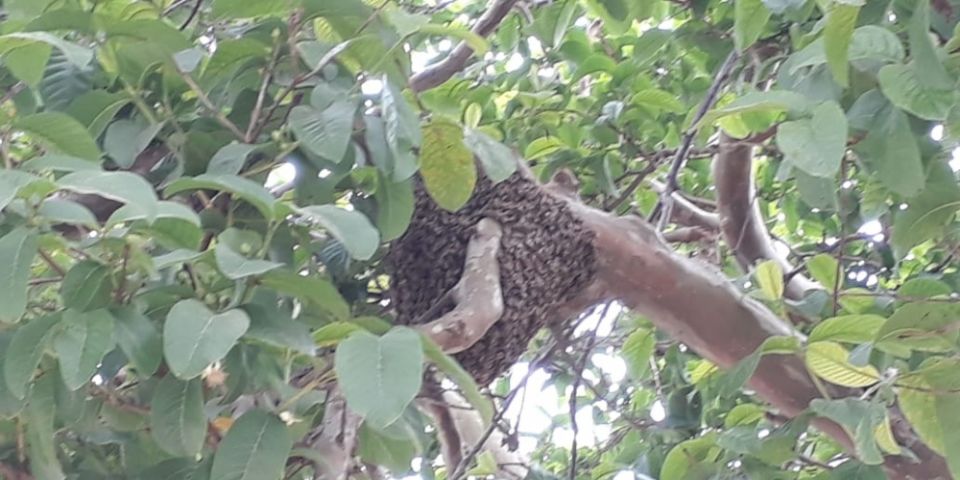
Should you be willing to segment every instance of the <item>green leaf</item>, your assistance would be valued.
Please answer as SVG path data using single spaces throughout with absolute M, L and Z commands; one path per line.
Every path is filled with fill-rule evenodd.
M 57 183 L 61 188 L 85 194 L 94 194 L 129 205 L 133 209 L 149 218 L 153 218 L 157 214 L 158 202 L 156 194 L 152 186 L 142 177 L 134 173 L 118 171 L 109 172 L 105 171 L 77 171 L 60 178 Z
M 86 126 L 91 136 L 95 139 L 101 135 L 118 112 L 130 101 L 126 96 L 101 90 L 92 90 L 74 99 L 67 108 L 65 113 L 76 119 L 82 124 Z
M 708 480 L 721 467 L 716 462 L 722 451 L 715 444 L 715 434 L 709 434 L 703 437 L 684 441 L 676 445 L 665 457 L 660 472 L 660 480 Z
M 767 9 L 762 0 L 735 0 L 734 9 L 734 43 L 738 51 L 742 52 L 755 43 L 766 27 L 772 13 Z
M 834 179 L 814 176 L 808 174 L 801 170 L 796 170 L 794 174 L 795 176 L 796 186 L 802 200 L 810 207 L 828 211 L 835 211 L 838 207 L 837 191 Z
M 160 448 L 173 455 L 193 457 L 200 453 L 207 433 L 207 422 L 203 409 L 203 384 L 201 378 L 183 382 L 170 374 L 161 379 L 153 393 L 150 403 L 150 434 Z
M 425 127 L 423 143 L 420 153 L 420 172 L 428 193 L 440 207 L 450 211 L 457 211 L 470 200 L 477 178 L 473 154 L 464 144 L 463 131 L 457 124 L 437 118 Z
M 227 433 L 216 452 L 211 473 L 210 480 L 254 480 L 282 478 L 287 458 L 292 448 L 292 441 L 285 424 L 272 414 L 259 410 L 250 410 L 237 420 Z
M 910 198 L 920 192 L 923 187 L 925 178 L 920 151 L 917 141 L 910 128 L 909 120 L 903 112 L 895 108 L 886 108 L 876 115 L 866 137 L 854 148 L 868 163 L 871 168 L 875 170 L 880 181 L 891 191 Z
M 777 113 L 786 111 L 796 114 L 806 113 L 811 107 L 811 101 L 801 94 L 795 92 L 783 90 L 771 90 L 759 92 L 750 92 L 721 107 L 716 108 L 707 113 L 697 126 L 713 123 L 719 119 L 732 115 L 759 112 L 770 112 Z
M 583 77 L 589 75 L 599 72 L 609 73 L 613 72 L 616 67 L 616 63 L 608 56 L 604 54 L 594 53 L 585 58 L 578 66 L 572 77 L 572 80 L 579 80 Z
M 353 128 L 354 116 L 357 107 L 355 103 L 349 100 L 337 100 L 322 110 L 302 105 L 294 107 L 289 116 L 289 124 L 296 137 L 304 148 L 324 159 L 337 163 L 343 159 L 349 145 Z
M 718 395 L 722 398 L 728 398 L 740 391 L 753 375 L 757 368 L 764 352 L 762 346 L 754 351 L 754 352 L 738 361 L 736 365 L 721 376 L 718 380 Z
M 878 315 L 867 314 L 840 316 L 826 319 L 816 325 L 809 335 L 809 342 L 832 341 L 836 342 L 859 343 L 869 342 L 873 340 L 886 319 Z
M 838 343 L 827 341 L 808 344 L 805 359 L 808 369 L 817 376 L 837 385 L 852 387 L 863 387 L 872 385 L 881 379 L 879 373 L 872 365 L 859 367 L 852 365 L 849 361 L 849 352 Z
M 53 224 L 62 223 L 80 225 L 95 229 L 98 223 L 96 218 L 92 212 L 86 207 L 78 203 L 72 201 L 56 198 L 49 198 L 44 200 L 36 212 L 46 220 Z
M 392 182 L 385 174 L 380 174 L 377 192 L 375 196 L 377 203 L 377 228 L 380 233 L 382 241 L 387 242 L 398 238 L 405 232 L 411 221 L 414 211 L 415 200 L 413 186 L 410 181 Z
M 104 139 L 104 150 L 116 164 L 125 169 L 130 168 L 136 160 L 138 155 L 146 149 L 163 127 L 164 123 L 158 123 L 151 125 L 146 125 L 127 119 L 122 119 L 114 122 L 107 127 Z
M 920 0 L 914 3 L 915 7 L 907 29 L 910 51 L 913 62 L 913 71 L 917 73 L 917 78 L 921 84 L 936 90 L 951 90 L 956 88 L 956 79 L 949 74 L 937 55 L 936 50 L 930 35 L 930 0 Z
M 422 135 L 419 118 L 404 98 L 395 88 L 385 74 L 382 80 L 381 100 L 387 144 L 394 158 L 394 165 L 391 174 L 394 181 L 405 180 L 415 173 L 417 168 L 416 159 L 412 151 L 422 144 Z
M 364 424 L 360 427 L 358 436 L 359 444 L 359 455 L 364 461 L 387 468 L 392 472 L 399 474 L 408 471 L 412 460 L 418 452 L 419 445 L 415 436 L 409 430 L 407 425 L 398 422 L 384 431 L 378 431 Z
M 518 160 L 516 155 L 511 149 L 482 132 L 471 128 L 466 130 L 464 141 L 466 145 L 473 153 L 479 161 L 487 177 L 495 184 L 504 180 L 513 174 L 517 170 Z
M 534 160 L 550 155 L 566 148 L 566 146 L 563 141 L 556 137 L 549 136 L 547 137 L 541 137 L 534 140 L 529 144 L 527 146 L 524 152 L 524 157 L 527 161 Z
M 30 393 L 25 414 L 26 428 L 27 455 L 30 460 L 30 469 L 33 477 L 39 480 L 63 480 L 67 478 L 64 474 L 57 455 L 55 424 L 56 414 L 55 389 L 55 375 L 42 375 L 37 381 Z
M 439 346 L 425 335 L 421 335 L 421 339 L 425 356 L 454 383 L 458 386 L 462 395 L 479 414 L 485 426 L 489 426 L 494 414 L 493 406 L 486 396 L 482 394 L 472 375 L 465 370 L 454 358 L 443 352 Z
M 631 97 L 631 102 L 637 105 L 650 107 L 669 112 L 679 113 L 684 111 L 685 107 L 673 94 L 663 90 L 653 88 L 639 91 Z
M 77 263 L 67 272 L 61 284 L 60 292 L 64 305 L 68 308 L 83 312 L 101 309 L 107 306 L 110 302 L 114 287 L 113 277 L 110 268 L 94 260 L 84 260 Z
M 217 243 L 215 250 L 215 257 L 218 268 L 229 279 L 236 280 L 251 276 L 260 275 L 272 270 L 282 267 L 282 264 L 270 261 L 255 259 L 249 259 L 237 253 L 224 243 Z
M 783 272 L 779 264 L 773 260 L 767 260 L 757 265 L 755 272 L 758 284 L 768 299 L 773 300 L 778 300 L 782 298 L 784 289 Z
M 944 449 L 949 470 L 954 477 L 960 477 L 960 418 L 957 414 L 960 410 L 960 393 L 951 393 L 953 394 L 939 395 L 935 399 L 936 415 L 942 426 Z
M 352 257 L 361 260 L 370 260 L 379 246 L 380 234 L 365 215 L 357 211 L 346 210 L 332 205 L 316 205 L 296 209 L 296 212 L 310 220 L 319 224 L 345 247 Z
M 810 408 L 819 415 L 839 423 L 848 432 L 855 442 L 859 459 L 869 465 L 876 465 L 883 462 L 883 456 L 877 445 L 874 435 L 875 430 L 884 420 L 886 412 L 882 405 L 852 398 L 837 400 L 815 399 L 811 401 Z
M 18 32 L 0 36 L 0 55 L 6 54 L 12 50 L 39 43 L 47 44 L 59 50 L 69 62 L 79 67 L 83 67 L 89 64 L 93 58 L 93 50 L 65 40 L 46 32 Z
M 827 291 L 832 292 L 837 285 L 838 271 L 842 277 L 842 269 L 838 269 L 838 265 L 836 259 L 826 253 L 821 253 L 807 259 L 805 263 L 807 270 L 811 276 L 821 284 Z
M 776 143 L 788 161 L 797 168 L 811 175 L 821 177 L 833 177 L 838 171 L 846 148 L 847 130 L 847 122 L 843 111 L 836 102 L 825 102 L 814 108 L 812 118 L 785 122 L 778 127 L 776 138 Z
M 0 319 L 7 322 L 13 322 L 18 320 L 24 312 L 27 304 L 27 290 L 31 264 L 38 251 L 38 239 L 36 233 L 24 227 L 18 227 L 0 238 L 0 261 L 5 267 L 0 277 Z
M 343 320 L 350 317 L 350 308 L 338 291 L 331 283 L 322 278 L 301 276 L 295 273 L 283 270 L 276 270 L 268 273 L 260 279 L 260 283 L 264 286 L 282 293 L 292 295 L 300 299 L 324 310 L 335 320 Z
M 231 143 L 219 149 L 207 165 L 206 172 L 210 174 L 236 175 L 240 173 L 244 166 L 250 154 L 257 150 L 258 145 L 245 144 L 234 142 Z
M 165 358 L 170 369 L 177 377 L 185 380 L 199 376 L 208 366 L 223 358 L 249 328 L 249 319 L 243 310 L 234 309 L 214 315 L 203 303 L 193 299 L 187 299 L 179 302 L 173 306 L 167 315 L 163 331 L 163 348 Z
M 138 374 L 145 378 L 154 374 L 161 363 L 163 354 L 161 334 L 151 320 L 135 308 L 130 306 L 122 306 L 111 310 L 115 320 L 117 344 L 136 369 Z
M 316 349 L 309 330 L 305 325 L 295 320 L 288 314 L 275 307 L 258 304 L 249 304 L 242 307 L 250 319 L 250 326 L 245 336 L 284 348 L 290 348 L 306 355 L 313 355 Z
M 211 13 L 215 19 L 242 19 L 269 16 L 282 16 L 289 12 L 293 5 L 292 0 L 262 0 L 255 2 L 251 2 L 244 0 L 215 0 L 212 2 Z
M 903 258 L 914 246 L 941 235 L 945 227 L 960 208 L 960 188 L 953 173 L 948 166 L 939 161 L 933 161 L 927 179 L 927 183 L 921 194 L 909 200 L 908 209 L 897 212 L 894 220 L 891 241 L 897 258 Z
M 921 74 L 908 65 L 885 65 L 878 73 L 877 78 L 882 92 L 894 105 L 921 118 L 929 120 L 943 120 L 947 118 L 951 108 L 956 102 L 956 92 L 953 88 L 941 89 L 925 84 L 922 79 L 925 74 Z
M 644 328 L 638 328 L 629 335 L 624 342 L 620 354 L 626 364 L 630 377 L 639 382 L 645 380 L 650 368 L 651 355 L 653 355 L 656 341 L 655 336 L 651 330 Z
M 114 319 L 107 310 L 103 309 L 84 313 L 69 308 L 63 315 L 63 319 L 52 339 L 53 347 L 60 361 L 60 371 L 65 385 L 71 390 L 76 390 L 83 386 L 93 377 L 102 359 L 114 346 Z
M 32 88 L 36 88 L 39 83 L 43 80 L 44 72 L 51 55 L 52 50 L 52 46 L 42 43 L 34 43 L 11 50 L 3 56 L 3 62 L 13 75 Z
M 889 317 L 876 334 L 876 341 L 881 342 L 894 342 L 898 345 L 917 350 L 939 352 L 947 352 L 953 350 L 958 336 L 957 330 L 952 327 L 960 316 L 960 306 L 947 303 L 912 302 L 902 305 Z
M 874 25 L 865 25 L 854 30 L 848 51 L 848 60 L 855 65 L 860 61 L 875 60 L 884 63 L 899 63 L 905 58 L 904 48 L 896 34 L 885 28 Z M 823 38 L 820 38 L 792 56 L 790 67 L 790 74 L 796 74 L 803 68 L 828 63 Z
M 21 165 L 23 169 L 37 172 L 41 172 L 47 170 L 67 172 L 86 171 L 92 171 L 97 172 L 101 170 L 100 164 L 79 158 L 65 155 L 53 154 L 46 154 L 27 161 Z
M 98 160 L 102 154 L 87 129 L 76 120 L 69 116 L 58 112 L 42 112 L 18 117 L 13 124 L 14 128 L 25 132 L 48 147 L 65 154 L 93 161 Z
M 835 79 L 840 86 L 844 87 L 848 86 L 849 72 L 848 61 L 850 46 L 860 9 L 860 5 L 851 5 L 840 3 L 834 3 L 828 8 L 823 35 L 827 63 Z
M 44 352 L 47 341 L 53 331 L 53 327 L 58 324 L 62 316 L 60 312 L 34 319 L 17 329 L 9 346 L 3 366 L 6 381 L 10 391 L 16 398 L 20 399 L 24 398 L 28 390 L 27 386 L 32 378 Z
M 190 178 L 181 178 L 169 184 L 163 192 L 168 196 L 188 190 L 209 189 L 227 192 L 249 203 L 259 210 L 263 216 L 272 220 L 276 214 L 276 199 L 261 185 L 248 179 L 234 175 L 204 174 Z
M 420 390 L 423 368 L 423 353 L 420 335 L 406 327 L 395 327 L 381 337 L 362 331 L 356 331 L 338 345 L 335 356 L 335 369 L 341 389 L 350 408 L 363 418 L 373 428 L 382 429 L 398 419 Z

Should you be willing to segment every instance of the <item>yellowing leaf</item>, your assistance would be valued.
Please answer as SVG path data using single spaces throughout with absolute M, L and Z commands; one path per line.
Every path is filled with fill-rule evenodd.
M 779 264 L 775 261 L 771 260 L 767 260 L 757 265 L 755 273 L 758 282 L 761 289 L 768 298 L 772 300 L 776 300 L 782 297 L 784 289 L 783 276 L 783 272 Z
M 875 428 L 874 436 L 877 443 L 881 449 L 888 453 L 896 455 L 900 454 L 901 450 L 894 437 L 891 429 L 889 415 L 887 415 L 879 425 Z
M 871 365 L 856 367 L 849 362 L 849 352 L 839 344 L 834 342 L 817 342 L 808 345 L 805 359 L 808 369 L 817 376 L 831 383 L 851 387 L 863 387 L 871 385 L 877 382 L 880 376 L 877 370 Z
M 423 129 L 423 141 L 420 158 L 420 172 L 427 190 L 430 195 L 439 206 L 447 210 L 455 211 L 462 207 L 470 198 L 477 179 L 477 174 L 473 154 L 464 144 L 463 130 L 454 123 L 443 120 L 434 120 Z

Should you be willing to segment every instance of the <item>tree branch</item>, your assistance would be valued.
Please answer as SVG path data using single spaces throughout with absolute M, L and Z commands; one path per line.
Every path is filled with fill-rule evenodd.
M 413 76 L 410 81 L 410 88 L 415 92 L 421 92 L 439 86 L 463 69 L 474 52 L 472 48 L 465 42 L 461 42 L 447 57 Z M 475 24 L 471 31 L 479 36 L 486 37 L 494 31 L 519 0 L 494 0 L 486 12 Z
M 752 164 L 753 148 L 751 144 L 739 142 L 731 137 L 721 133 L 719 152 L 713 164 L 713 176 L 716 189 L 717 211 L 721 220 L 720 225 L 724 238 L 736 257 L 739 264 L 747 271 L 755 264 L 765 260 L 775 260 L 786 273 L 795 269 L 775 248 L 763 220 L 756 197 Z M 798 273 L 790 278 L 786 285 L 785 296 L 795 300 L 801 299 L 808 290 L 823 288 L 814 281 Z
M 463 274 L 457 285 L 452 289 L 451 294 L 457 305 L 453 310 L 430 322 L 415 326 L 418 330 L 427 335 L 440 346 L 445 353 L 459 353 L 469 348 L 482 338 L 492 325 L 499 320 L 503 312 L 504 306 L 497 255 L 500 249 L 502 233 L 500 226 L 493 220 L 485 218 L 478 222 L 476 232 L 468 244 Z

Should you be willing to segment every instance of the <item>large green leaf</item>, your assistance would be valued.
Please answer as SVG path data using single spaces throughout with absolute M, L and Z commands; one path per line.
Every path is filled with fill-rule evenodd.
M 764 4 L 762 0 L 736 0 L 734 6 L 735 19 L 734 22 L 734 42 L 737 50 L 742 52 L 753 44 L 763 32 L 771 15 L 771 13 Z
M 897 108 L 883 108 L 877 113 L 872 122 L 867 136 L 856 146 L 856 150 L 876 172 L 879 179 L 887 188 L 906 197 L 912 197 L 922 190 L 924 182 L 924 174 L 919 147 L 916 139 L 911 131 L 908 117 Z
M 768 299 L 776 301 L 780 299 L 783 295 L 784 287 L 783 271 L 779 264 L 774 260 L 768 260 L 756 265 L 755 274 L 759 286 Z
M 197 377 L 210 365 L 224 358 L 229 351 L 249 328 L 249 319 L 243 310 L 235 309 L 217 314 L 212 313 L 203 303 L 193 299 L 187 299 L 179 302 L 173 306 L 167 315 L 163 331 L 163 348 L 166 361 L 173 374 L 182 379 L 191 379 Z
M 885 28 L 873 25 L 864 25 L 854 30 L 848 51 L 848 60 L 856 66 L 860 62 L 872 60 L 884 63 L 899 63 L 904 59 L 905 55 L 903 46 L 896 34 Z M 828 63 L 823 39 L 820 38 L 792 56 L 790 64 L 790 73 L 795 74 L 802 68 Z
M 48 339 L 53 331 L 53 327 L 60 322 L 62 315 L 58 313 L 34 319 L 17 329 L 9 347 L 6 352 L 6 357 L 3 365 L 6 381 L 10 391 L 16 398 L 24 398 L 28 390 L 28 386 L 43 355 Z
M 827 63 L 834 77 L 838 84 L 845 87 L 848 85 L 849 71 L 848 59 L 849 55 L 849 49 L 860 8 L 860 6 L 840 3 L 834 3 L 828 8 L 823 36 Z
M 122 119 L 114 122 L 107 127 L 104 142 L 104 148 L 106 152 L 115 163 L 124 168 L 130 168 L 136 160 L 138 155 L 146 149 L 163 127 L 163 122 L 150 125 L 146 125 L 127 119 Z
M 183 178 L 173 182 L 166 187 L 165 194 L 170 195 L 189 190 L 208 189 L 221 191 L 229 193 L 249 203 L 259 210 L 264 217 L 272 220 L 276 215 L 276 199 L 261 185 L 249 179 L 233 175 L 211 174 L 205 174 L 190 178 Z
M 27 302 L 27 290 L 31 264 L 38 251 L 38 239 L 36 233 L 24 227 L 18 227 L 0 238 L 0 261 L 5 266 L 3 272 L 0 276 L 0 319 L 8 322 L 17 321 L 24 312 Z
M 394 181 L 404 180 L 414 174 L 417 168 L 415 155 L 413 151 L 421 145 L 422 137 L 419 118 L 401 94 L 397 91 L 385 74 L 382 79 L 383 85 L 381 97 L 387 144 L 393 156 L 393 168 L 391 174 Z
M 65 112 L 86 126 L 92 137 L 97 138 L 101 135 L 115 116 L 130 100 L 124 94 L 112 93 L 102 90 L 93 90 L 73 99 Z
M 840 316 L 826 319 L 816 325 L 810 334 L 809 339 L 810 343 L 829 340 L 836 342 L 861 343 L 872 341 L 886 319 L 878 315 L 870 314 Z
M 281 270 L 276 270 L 266 274 L 260 281 L 262 285 L 275 290 L 281 293 L 291 295 L 299 299 L 324 310 L 335 320 L 342 320 L 348 318 L 350 314 L 350 307 L 343 298 L 334 285 L 325 279 L 298 275 L 292 272 Z
M 17 118 L 13 125 L 16 129 L 26 132 L 43 144 L 62 153 L 94 161 L 101 156 L 100 150 L 85 127 L 70 116 L 56 112 L 42 112 Z
M 423 368 L 423 353 L 420 336 L 409 328 L 395 327 L 380 338 L 364 331 L 356 331 L 338 345 L 335 357 L 335 368 L 340 386 L 351 409 L 364 418 L 367 423 L 377 429 L 382 429 L 397 420 L 420 390 Z
M 250 2 L 243 0 L 214 0 L 212 3 L 212 14 L 214 18 L 221 19 L 227 19 L 248 18 L 268 16 L 283 16 L 291 9 L 294 4 L 293 0 L 265 0 L 254 2 Z
M 843 110 L 834 102 L 826 102 L 814 108 L 812 118 L 785 122 L 779 126 L 776 137 L 777 145 L 791 164 L 811 175 L 821 177 L 832 177 L 837 173 L 846 148 L 847 130 L 847 122 Z
M 63 302 L 66 307 L 82 312 L 101 309 L 107 306 L 112 298 L 114 285 L 112 273 L 109 267 L 93 260 L 85 260 L 75 264 L 67 273 L 62 281 L 60 291 Z
M 136 369 L 138 374 L 144 377 L 152 375 L 158 368 L 162 359 L 162 340 L 159 331 L 149 318 L 132 306 L 116 307 L 111 311 L 116 321 L 116 334 L 117 344 Z
M 59 50 L 72 64 L 82 67 L 90 63 L 93 58 L 93 51 L 89 48 L 70 42 L 46 32 L 18 32 L 0 36 L 0 56 L 13 50 L 38 43 L 47 44 Z
M 362 260 L 369 260 L 376 251 L 380 242 L 380 237 L 379 233 L 366 216 L 359 212 L 340 208 L 333 205 L 316 205 L 297 209 L 298 213 L 308 219 L 319 224 L 336 239 L 343 244 L 352 257 Z
M 259 410 L 251 410 L 239 418 L 228 431 L 215 454 L 210 480 L 254 480 L 278 478 L 282 477 L 287 458 L 292 448 L 292 441 L 285 424 L 272 414 Z
M 134 173 L 118 171 L 77 171 L 58 179 L 58 185 L 64 189 L 87 194 L 95 194 L 109 199 L 124 203 L 149 218 L 156 217 L 158 206 L 158 199 L 152 186 L 142 177 Z
M 409 470 L 411 462 L 418 452 L 419 445 L 416 438 L 407 426 L 398 422 L 384 431 L 376 430 L 366 425 L 360 426 L 358 438 L 359 443 L 358 452 L 361 458 L 376 465 L 380 465 L 398 474 Z
M 423 143 L 420 154 L 420 172 L 427 190 L 430 195 L 439 206 L 447 210 L 455 211 L 461 208 L 471 197 L 477 179 L 477 175 L 473 154 L 464 144 L 463 132 L 459 125 L 444 120 L 434 120 L 425 127 Z
M 393 240 L 401 236 L 406 230 L 413 216 L 415 200 L 412 181 L 391 182 L 385 174 L 380 174 L 377 190 L 375 196 L 377 203 L 377 215 L 376 224 L 381 236 L 381 240 L 385 242 Z
M 516 171 L 518 164 L 518 159 L 515 153 L 509 148 L 481 131 L 473 129 L 468 129 L 464 138 L 464 142 L 480 162 L 487 177 L 495 183 L 505 180 Z
M 882 91 L 894 105 L 919 117 L 930 120 L 944 120 L 957 99 L 956 90 L 952 88 L 940 88 L 924 84 L 924 74 L 919 73 L 915 67 L 897 64 L 884 66 L 879 72 L 877 77 Z
M 171 375 L 166 375 L 157 385 L 150 402 L 150 432 L 153 438 L 162 449 L 174 455 L 191 457 L 197 455 L 200 451 L 207 433 L 207 423 L 203 408 L 203 385 L 200 379 L 185 381 L 180 380 Z
M 956 79 L 949 74 L 938 56 L 930 34 L 930 0 L 918 0 L 915 4 L 913 14 L 909 22 L 907 31 L 914 70 L 920 83 L 935 90 L 950 90 L 956 88 Z
M 275 262 L 264 260 L 248 258 L 236 252 L 224 243 L 218 243 L 215 249 L 215 257 L 218 268 L 226 277 L 231 279 L 236 280 L 251 276 L 260 275 L 276 268 L 280 268 L 282 264 Z
M 55 429 L 56 410 L 55 393 L 55 375 L 44 375 L 38 379 L 28 398 L 25 419 L 27 424 L 26 433 L 27 450 L 30 461 L 31 474 L 38 480 L 63 480 L 67 478 L 63 473 L 57 453 Z
M 77 390 L 88 382 L 94 375 L 102 359 L 114 346 L 114 319 L 110 313 L 104 309 L 83 313 L 69 308 L 64 314 L 59 326 L 52 339 L 53 347 L 60 361 L 60 371 L 65 385 L 71 390 Z
M 336 100 L 324 109 L 320 110 L 310 106 L 301 105 L 293 108 L 289 117 L 289 123 L 291 128 L 303 147 L 322 158 L 337 163 L 343 159 L 350 142 L 356 108 L 356 104 L 349 100 Z
M 664 459 L 660 472 L 660 480 L 706 480 L 712 477 L 721 468 L 717 461 L 722 451 L 715 444 L 715 434 L 709 434 L 706 436 L 684 441 L 673 447 Z
M 896 213 L 894 221 L 891 242 L 898 257 L 903 257 L 915 246 L 925 241 L 938 237 L 960 208 L 960 190 L 954 174 L 947 165 L 934 160 L 928 173 L 926 186 L 920 194 L 909 200 L 907 209 Z
M 245 336 L 284 348 L 290 348 L 306 355 L 311 355 L 315 353 L 316 347 L 311 338 L 309 329 L 303 324 L 294 319 L 288 314 L 275 307 L 258 304 L 249 304 L 242 307 L 250 319 L 250 326 Z
M 627 371 L 634 380 L 639 382 L 645 380 L 650 368 L 651 355 L 653 355 L 656 342 L 655 334 L 647 328 L 640 328 L 635 330 L 627 337 L 622 346 L 620 354 L 626 363 Z

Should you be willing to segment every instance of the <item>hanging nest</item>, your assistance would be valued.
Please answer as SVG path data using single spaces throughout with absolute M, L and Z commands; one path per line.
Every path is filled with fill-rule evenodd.
M 592 244 L 593 235 L 570 210 L 565 201 L 546 193 L 540 185 L 519 171 L 507 179 L 495 185 L 482 175 L 469 202 L 457 212 L 449 212 L 439 207 L 428 195 L 419 179 L 415 180 L 416 190 L 415 213 L 406 233 L 391 244 L 387 262 L 391 277 L 391 297 L 399 324 L 426 323 L 451 310 L 452 305 L 438 311 L 430 318 L 420 318 L 458 282 L 464 268 L 466 248 L 478 222 L 485 217 L 495 220 L 504 231 L 498 256 L 504 302 L 504 313 L 479 342 L 455 356 L 461 364 L 482 385 L 488 384 L 516 362 L 538 330 L 554 319 L 549 317 L 554 308 L 580 291 L 594 278 L 595 256 Z

